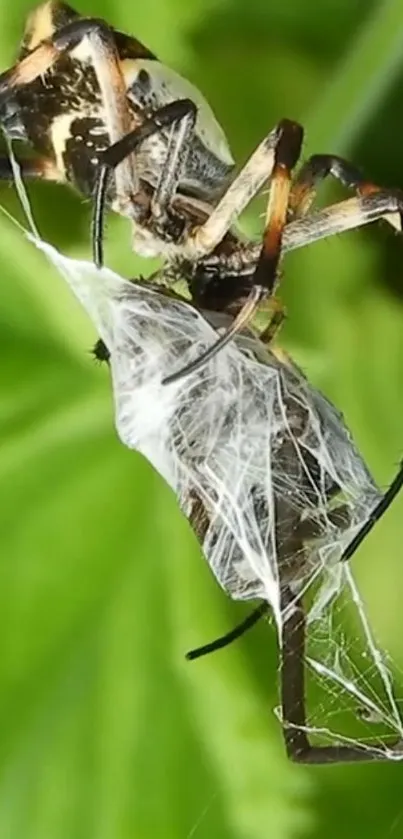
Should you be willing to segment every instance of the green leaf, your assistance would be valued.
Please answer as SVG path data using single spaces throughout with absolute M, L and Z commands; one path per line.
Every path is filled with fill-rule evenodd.
M 402 68 L 403 36 L 403 6 L 394 0 L 385 0 L 375 4 L 350 47 L 322 91 L 306 121 L 308 129 L 308 153 L 331 150 L 334 154 L 347 154 L 357 139 L 364 130 L 371 116 L 376 112 Z

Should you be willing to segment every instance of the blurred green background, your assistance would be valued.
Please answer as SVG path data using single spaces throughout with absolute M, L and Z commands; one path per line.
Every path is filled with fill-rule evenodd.
M 171 494 L 141 457 L 124 449 L 115 436 L 108 373 L 94 364 L 88 352 L 95 333 L 63 282 L 7 220 L 0 216 L 0 363 L 0 839 L 272 839 L 403 836 L 403 765 L 314 768 L 295 767 L 286 761 L 275 715 L 277 671 L 275 632 L 265 623 L 230 649 L 192 665 L 184 662 L 184 651 L 231 628 L 249 609 L 229 601 L 216 585 Z M 403 4 L 398 0 L 303 0 L 152 0 L 134 3 L 81 0 L 81 12 L 104 17 L 117 27 L 134 34 L 203 90 L 227 132 L 237 160 L 242 161 L 279 117 L 301 119 L 306 128 L 305 154 L 330 151 L 347 155 L 379 183 L 403 188 Z M 403 451 L 403 241 L 384 225 L 327 241 L 286 258 L 282 287 L 289 314 L 283 341 L 310 377 L 342 410 L 380 484 L 387 484 Z M 391 657 L 402 696 L 403 636 L 402 497 L 353 561 L 375 632 Z M 65 189 L 42 184 L 29 189 L 41 233 L 70 254 L 89 256 L 89 205 Z M 29 1 L 0 5 L 1 68 L 12 63 Z M 107 253 L 109 264 L 131 276 L 141 269 L 130 248 L 127 224 L 109 219 Z M 21 218 L 12 188 L 2 186 L 0 202 Z M 322 200 L 334 200 L 343 193 L 327 186 Z M 246 221 L 258 230 L 258 211 Z

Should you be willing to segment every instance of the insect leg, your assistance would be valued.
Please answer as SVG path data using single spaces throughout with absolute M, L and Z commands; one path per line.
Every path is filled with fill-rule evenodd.
M 374 527 L 391 505 L 403 487 L 403 459 L 397 473 L 392 482 L 374 509 L 370 514 L 367 520 L 347 546 L 340 558 L 340 562 L 349 561 Z M 269 604 L 265 600 L 255 609 L 239 624 L 223 636 L 188 652 L 185 657 L 189 660 L 193 660 L 225 647 L 240 637 L 257 623 L 270 609 Z M 308 520 L 298 528 L 299 535 L 306 539 L 320 538 L 323 533 L 322 529 L 315 531 L 315 523 Z M 334 523 L 342 523 L 338 519 L 348 509 L 343 506 L 328 514 Z M 102 344 L 101 349 L 94 350 L 94 354 L 98 359 L 103 360 L 104 346 L 102 342 L 98 340 L 97 345 Z
M 147 119 L 139 126 L 128 133 L 121 139 L 106 150 L 101 157 L 94 194 L 92 228 L 93 258 L 97 267 L 101 267 L 103 263 L 103 220 L 105 212 L 106 197 L 110 178 L 114 170 L 127 156 L 132 154 L 139 146 L 145 140 L 162 129 L 189 119 L 194 122 L 196 118 L 196 107 L 190 99 L 183 99 L 174 101 L 158 109 L 153 116 Z M 166 184 L 162 183 L 163 196 Z M 177 157 L 180 159 L 180 149 Z

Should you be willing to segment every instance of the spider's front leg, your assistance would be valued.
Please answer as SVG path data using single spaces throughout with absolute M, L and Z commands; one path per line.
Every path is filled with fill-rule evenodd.
M 244 168 L 229 188 L 206 222 L 189 237 L 190 259 L 198 259 L 215 248 L 235 220 L 266 181 L 270 179 L 270 192 L 266 216 L 266 224 L 263 247 L 250 283 L 251 290 L 244 304 L 228 329 L 209 349 L 193 362 L 165 379 L 165 384 L 173 383 L 184 376 L 195 372 L 207 362 L 250 322 L 264 298 L 273 294 L 276 283 L 278 266 L 281 254 L 283 233 L 286 225 L 292 170 L 299 158 L 303 139 L 303 130 L 300 124 L 284 119 L 260 145 Z

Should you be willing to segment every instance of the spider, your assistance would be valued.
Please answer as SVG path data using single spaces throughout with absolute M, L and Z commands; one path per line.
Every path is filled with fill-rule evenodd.
M 167 267 L 163 277 L 181 275 L 187 282 L 192 303 L 217 325 L 217 313 L 230 317 L 225 334 L 207 353 L 209 358 L 233 336 L 244 329 L 263 297 L 275 292 L 279 261 L 282 252 L 403 210 L 402 198 L 398 192 L 382 190 L 363 179 L 355 167 L 338 157 L 317 154 L 303 166 L 292 185 L 291 175 L 300 153 L 303 129 L 295 123 L 284 119 L 263 141 L 237 176 L 224 136 L 200 94 L 166 68 L 138 41 L 115 31 L 102 21 L 80 18 L 71 8 L 58 3 L 45 3 L 29 19 L 19 62 L 0 77 L 0 114 L 8 138 L 28 141 L 38 157 L 20 160 L 22 175 L 69 182 L 94 199 L 94 254 L 97 265 L 102 265 L 102 220 L 106 204 L 133 221 L 134 248 L 142 253 L 163 255 Z M 281 609 L 284 616 L 281 679 L 284 740 L 292 760 L 315 763 L 380 759 L 379 748 L 352 746 L 312 747 L 306 733 L 304 669 L 305 619 L 303 606 L 290 583 L 285 563 L 281 586 Z M 252 197 L 268 179 L 271 186 L 263 246 L 242 240 L 232 226 Z M 354 198 L 314 214 L 309 212 L 318 182 L 330 174 L 359 194 Z M 346 560 L 396 495 L 403 483 L 403 468 L 342 558 Z M 195 503 L 190 518 L 200 540 L 209 521 L 202 504 Z M 304 546 L 299 519 L 287 539 L 295 562 Z M 284 316 L 280 307 L 260 339 L 270 344 Z M 224 645 L 245 629 L 245 624 L 226 637 L 190 654 L 191 658 Z M 166 384 L 206 362 L 206 353 L 178 374 L 166 378 Z M 12 173 L 8 158 L 0 162 L 1 177 L 9 179 Z M 267 608 L 266 602 L 248 620 L 251 625 Z M 389 746 L 389 752 L 401 755 L 402 743 Z M 284 530 L 287 519 L 278 514 L 277 527 Z M 109 353 L 99 344 L 96 354 L 105 358 Z M 293 369 L 291 364 L 284 367 L 286 377 Z
M 281 410 L 277 417 L 276 397 L 270 404 L 283 431 L 258 441 L 258 450 L 247 449 L 253 478 L 238 477 L 243 508 L 236 515 L 241 517 L 240 532 L 250 527 L 250 501 L 266 549 L 278 571 L 282 635 L 280 653 L 280 692 L 282 731 L 288 757 L 294 762 L 316 764 L 385 760 L 403 757 L 403 743 L 400 739 L 382 748 L 380 742 L 356 744 L 312 745 L 308 734 L 305 686 L 305 652 L 307 625 L 303 595 L 306 581 L 313 570 L 312 561 L 316 544 L 335 543 L 352 525 L 355 501 L 349 504 L 347 488 L 321 460 L 320 447 L 315 448 L 315 433 L 329 441 L 329 452 L 340 444 L 340 462 L 349 459 L 348 474 L 352 474 L 360 460 L 340 415 L 332 405 L 313 389 L 289 357 L 266 347 L 263 340 L 252 337 L 247 346 L 264 370 L 264 364 L 277 373 L 271 387 L 280 395 Z M 195 416 L 207 416 L 211 389 L 221 384 L 201 373 L 201 377 L 179 395 L 172 428 L 168 430 L 169 449 L 177 447 L 178 458 L 174 471 L 180 470 L 180 457 L 184 460 L 186 477 L 184 495 L 174 487 L 182 507 L 216 576 L 227 593 L 235 599 L 250 599 L 263 594 L 257 565 L 251 566 L 225 531 L 229 513 L 222 514 L 214 508 L 214 499 L 204 485 L 203 494 L 197 489 L 206 474 L 205 443 Z M 110 349 L 100 338 L 93 353 L 99 361 L 111 361 L 112 375 L 118 377 L 117 368 L 125 357 L 122 375 L 124 393 L 136 394 L 143 381 L 148 381 L 146 346 L 148 330 L 156 330 L 149 345 L 154 346 L 155 337 L 165 345 L 164 324 L 168 324 L 165 366 L 181 355 L 189 342 L 198 340 L 196 331 L 189 332 L 186 313 L 171 311 L 170 301 L 185 302 L 175 291 L 161 288 L 160 276 L 156 275 L 145 287 L 133 282 L 134 295 L 155 294 L 155 302 L 150 301 L 152 317 L 148 320 L 140 308 L 131 307 L 129 290 L 124 291 L 123 307 L 128 319 L 112 324 Z M 394 480 L 341 554 L 339 561 L 348 562 L 376 523 L 387 510 L 403 486 L 403 461 Z M 223 398 L 220 413 L 221 432 L 211 439 L 208 431 L 207 464 L 215 463 L 223 449 L 225 463 L 234 446 L 231 430 L 237 413 Z M 266 598 L 241 624 L 226 635 L 187 654 L 190 661 L 226 646 L 251 627 L 272 608 Z M 243 372 L 235 379 L 243 382 L 241 395 L 236 392 L 235 399 L 248 405 L 245 417 L 245 429 L 259 417 L 259 407 L 255 412 L 250 402 L 269 387 L 262 380 L 254 396 L 249 389 L 247 373 Z M 268 461 L 272 464 L 272 497 L 261 495 L 254 456 L 264 472 L 265 457 L 260 446 L 269 443 Z M 226 311 L 202 311 L 203 317 L 215 327 L 231 317 Z M 275 508 L 274 549 L 271 541 L 267 503 Z M 223 556 L 214 559 L 215 548 L 222 542 L 227 546 Z M 242 439 L 243 425 L 235 419 L 235 436 Z M 141 448 L 141 433 L 136 419 L 136 448 Z M 355 490 L 364 493 L 368 474 L 364 466 L 364 482 Z M 185 427 L 191 428 L 197 439 L 185 437 Z M 306 448 L 303 441 L 309 428 L 312 435 Z M 127 421 L 129 406 L 124 396 L 124 413 Z M 220 505 L 226 507 L 224 490 Z M 179 324 L 177 334 L 172 327 L 175 321 Z M 116 405 L 119 401 L 118 388 L 115 392 Z M 225 481 L 219 464 L 218 475 Z M 199 459 L 202 472 L 197 473 Z M 123 440 L 130 445 L 127 435 Z
M 385 217 L 400 231 L 403 200 L 401 192 L 383 189 L 366 180 L 352 163 L 330 154 L 315 154 L 291 177 L 301 151 L 303 127 L 285 118 L 266 136 L 237 175 L 225 135 L 199 91 L 156 59 L 155 55 L 135 38 L 116 31 L 100 19 L 82 18 L 72 8 L 55 0 L 49 0 L 29 15 L 18 62 L 0 76 L 0 121 L 8 138 L 28 141 L 37 157 L 19 160 L 23 176 L 68 182 L 93 199 L 93 248 L 95 264 L 100 267 L 103 261 L 103 217 L 107 205 L 133 222 L 133 248 L 142 255 L 164 256 L 167 272 L 187 276 L 191 297 L 212 310 L 224 301 L 235 315 L 230 326 L 203 355 L 166 379 L 167 384 L 203 365 L 252 319 L 264 298 L 273 299 L 274 317 L 267 334 L 274 335 L 282 319 L 280 306 L 275 299 L 281 253 Z M 233 227 L 239 216 L 265 183 L 270 184 L 263 245 L 245 241 Z M 331 175 L 357 195 L 318 212 L 310 212 L 319 182 Z M 8 158 L 0 159 L 0 178 L 9 179 L 13 176 Z

